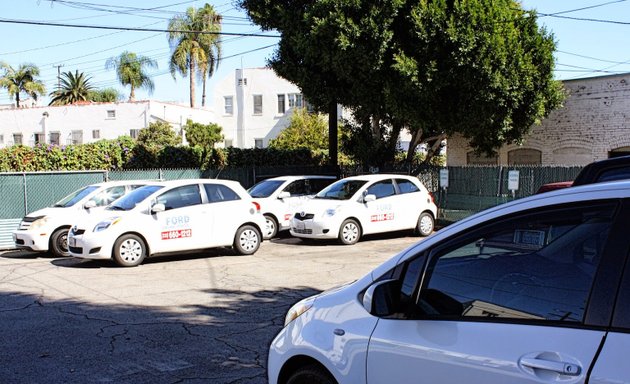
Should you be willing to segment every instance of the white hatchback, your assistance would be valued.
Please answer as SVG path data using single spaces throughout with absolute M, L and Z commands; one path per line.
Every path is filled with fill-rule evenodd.
M 437 215 L 437 209 L 432 196 L 421 182 L 415 177 L 399 175 L 378 174 L 348 177 L 333 183 L 318 193 L 292 216 L 290 228 L 291 235 L 302 238 L 325 239 L 338 239 L 344 244 L 355 244 L 364 234 L 370 234 L 412 229 L 422 236 L 427 236 L 432 233 Z
M 139 188 L 112 203 L 99 216 L 78 222 L 70 230 L 68 240 L 70 254 L 75 257 L 90 259 L 112 259 L 121 266 L 129 267 L 139 265 L 146 257 L 157 254 L 172 253 L 218 247 L 231 246 L 240 254 L 250 255 L 257 251 L 262 241 L 261 229 L 266 225 L 259 207 L 238 182 L 226 180 L 198 179 L 169 181 L 154 184 Z
M 628 234 L 628 218 L 630 214 L 630 181 L 624 181 L 575 187 L 533 196 L 487 210 L 447 227 L 396 255 L 356 282 L 301 300 L 288 311 L 284 327 L 270 345 L 268 372 L 269 384 L 292 384 L 301 383 L 338 384 L 442 383 L 533 384 L 538 383 L 595 384 L 630 383 L 630 366 L 625 359 L 630 348 L 630 241 Z
M 310 199 L 315 194 L 333 182 L 338 178 L 331 176 L 304 175 L 302 176 L 288 176 L 276 177 L 263 180 L 248 189 L 248 193 L 261 205 L 261 209 L 266 220 L 265 238 L 272 238 L 276 236 L 279 231 L 284 231 L 290 229 L 290 221 L 295 212 L 299 212 L 304 203 Z
M 24 248 L 34 251 L 45 252 L 50 250 L 55 257 L 68 256 L 67 241 L 67 233 L 73 223 L 82 217 L 94 216 L 100 210 L 118 198 L 148 182 L 140 181 L 135 181 L 116 181 L 99 183 L 86 186 L 68 195 L 50 207 L 31 212 L 23 218 L 17 230 L 13 231 L 13 240 L 17 248 Z

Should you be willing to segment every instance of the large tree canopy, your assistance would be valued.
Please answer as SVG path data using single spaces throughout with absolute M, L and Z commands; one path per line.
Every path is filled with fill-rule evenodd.
M 252 20 L 266 29 L 276 29 L 283 34 L 279 46 L 269 63 L 278 74 L 300 86 L 306 98 L 319 110 L 325 110 L 332 100 L 354 111 L 357 135 L 371 134 L 383 149 L 393 148 L 401 130 L 408 129 L 414 137 L 410 155 L 418 144 L 431 139 L 437 143 L 448 134 L 461 133 L 480 151 L 492 152 L 502 144 L 519 140 L 534 122 L 538 121 L 559 105 L 563 96 L 560 85 L 553 80 L 553 52 L 555 45 L 552 35 L 537 27 L 535 14 L 524 12 L 518 2 L 511 0 L 316 0 L 293 2 L 282 0 L 241 0 L 240 5 L 245 9 Z

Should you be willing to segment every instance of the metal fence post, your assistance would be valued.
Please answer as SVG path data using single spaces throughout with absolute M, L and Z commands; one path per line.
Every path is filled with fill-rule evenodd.
M 28 197 L 27 188 L 26 173 L 23 172 L 22 174 L 23 178 L 23 186 L 24 206 L 24 212 L 23 216 L 26 216 L 28 213 Z

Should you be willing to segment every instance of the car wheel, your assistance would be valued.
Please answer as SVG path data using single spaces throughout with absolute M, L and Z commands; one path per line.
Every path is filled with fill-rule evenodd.
M 287 381 L 287 384 L 336 384 L 336 380 L 325 370 L 315 365 L 303 367 L 299 369 L 291 375 Z
M 423 212 L 419 217 L 417 223 L 416 230 L 416 234 L 424 237 L 429 236 L 433 232 L 434 228 L 434 219 L 431 214 L 427 212 Z
M 358 241 L 361 236 L 361 230 L 359 224 L 353 219 L 348 219 L 343 222 L 339 231 L 338 237 L 340 242 L 345 245 L 352 245 L 358 242 Z
M 252 255 L 259 249 L 261 241 L 261 235 L 259 231 L 254 227 L 250 225 L 244 225 L 237 230 L 234 241 L 233 247 L 239 254 L 244 255 Z
M 65 257 L 70 255 L 68 249 L 68 228 L 61 228 L 53 232 L 50 239 L 50 249 L 52 253 L 55 257 Z
M 264 238 L 269 239 L 270 239 L 276 236 L 278 231 L 278 225 L 275 219 L 270 215 L 264 215 L 266 227 L 265 230 Z
M 124 267 L 131 267 L 139 265 L 143 261 L 146 256 L 147 248 L 143 240 L 139 236 L 131 234 L 126 234 L 117 239 L 114 245 L 114 259 L 117 264 Z

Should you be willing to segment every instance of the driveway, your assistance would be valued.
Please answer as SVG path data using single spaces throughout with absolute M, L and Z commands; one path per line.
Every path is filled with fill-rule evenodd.
M 287 237 L 264 243 L 254 256 L 237 256 L 225 249 L 186 255 L 152 258 L 137 268 L 120 268 L 107 261 L 87 261 L 70 258 L 55 259 L 46 255 L 20 251 L 7 251 L 0 255 L 0 383 L 21 383 L 266 383 L 266 362 L 268 345 L 282 326 L 287 309 L 299 299 L 362 276 L 386 259 L 421 239 L 397 233 L 399 237 L 369 237 L 353 246 L 343 246 L 332 243 L 306 243 Z

